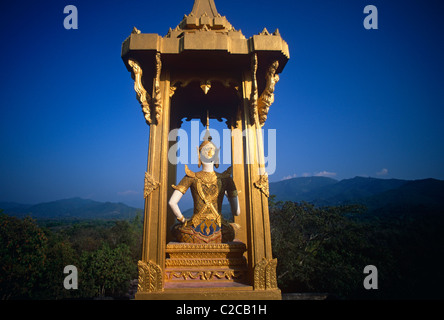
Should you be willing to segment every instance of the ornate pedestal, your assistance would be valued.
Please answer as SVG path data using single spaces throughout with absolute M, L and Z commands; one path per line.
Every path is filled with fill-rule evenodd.
M 165 277 L 165 288 L 193 287 L 200 286 L 208 287 L 213 285 L 218 286 L 223 285 L 228 286 L 235 285 L 235 283 L 247 283 L 247 265 L 245 257 L 243 255 L 246 250 L 245 244 L 241 242 L 235 242 L 216 244 L 202 244 L 182 243 L 172 242 L 167 245 L 166 251 L 169 256 L 166 260 Z
M 194 299 L 198 300 L 209 299 L 246 300 L 267 299 L 272 300 L 281 298 L 280 290 L 276 288 L 267 290 L 254 290 L 253 286 L 249 285 L 247 261 L 244 256 L 246 245 L 238 240 L 229 243 L 215 244 L 199 244 L 170 242 L 166 248 L 167 256 L 163 282 L 163 291 L 144 293 L 138 292 L 135 299 L 179 299 L 187 300 Z M 267 276 L 265 268 L 262 273 L 257 272 L 258 278 Z M 138 281 L 150 281 L 145 278 Z M 156 275 L 151 275 L 153 279 Z

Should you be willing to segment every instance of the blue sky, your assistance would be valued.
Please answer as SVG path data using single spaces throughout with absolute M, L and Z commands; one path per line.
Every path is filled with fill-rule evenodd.
M 340 1 L 314 0 L 286 1 L 253 1 L 215 0 L 218 11 L 248 38 L 266 28 L 272 32 L 277 28 L 289 45 L 291 58 L 280 77 L 265 129 L 277 129 L 277 167 L 269 181 L 278 181 L 292 176 L 325 175 L 339 180 L 360 176 L 407 179 L 444 178 L 444 44 L 443 1 L 384 1 L 356 0 Z M 77 196 L 102 201 L 120 201 L 141 207 L 143 203 L 143 180 L 146 167 L 149 128 L 145 123 L 133 89 L 133 82 L 120 57 L 121 44 L 135 26 L 144 33 L 157 33 L 163 36 L 182 20 L 183 15 L 191 12 L 194 0 L 170 1 L 22 1 L 3 4 L 0 16 L 0 30 L 2 37 L 0 107 L 0 201 L 35 203 Z M 64 30 L 64 7 L 70 3 L 78 8 L 79 22 L 77 30 Z M 378 8 L 378 30 L 365 30 L 363 8 L 370 3 Z

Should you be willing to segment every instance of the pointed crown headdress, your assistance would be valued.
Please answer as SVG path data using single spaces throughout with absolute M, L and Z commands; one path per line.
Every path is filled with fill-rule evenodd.
M 209 114 L 207 110 L 207 115 L 206 132 L 204 136 L 203 141 L 198 148 L 198 165 L 199 169 L 202 164 L 201 155 L 202 150 L 206 145 L 210 144 L 213 150 L 215 151 L 209 156 L 204 156 L 207 160 L 211 161 L 212 160 L 214 161 L 214 165 L 217 169 L 219 166 L 219 160 L 218 155 L 220 148 L 219 150 L 213 142 L 212 143 L 212 138 L 210 134 L 209 127 Z

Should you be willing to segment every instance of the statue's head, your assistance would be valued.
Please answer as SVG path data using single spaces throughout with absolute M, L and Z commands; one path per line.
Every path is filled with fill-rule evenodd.
M 208 136 L 207 140 L 204 140 L 201 144 L 198 149 L 198 167 L 202 166 L 202 162 L 205 163 L 214 163 L 214 165 L 217 169 L 219 166 L 219 161 L 218 156 L 219 150 L 216 146 L 212 141 L 212 137 Z

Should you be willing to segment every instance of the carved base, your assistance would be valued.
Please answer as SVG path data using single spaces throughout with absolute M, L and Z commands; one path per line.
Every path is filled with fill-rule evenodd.
M 281 293 L 275 283 L 275 260 L 268 260 L 264 259 L 254 268 L 254 284 L 248 283 L 251 278 L 248 274 L 247 262 L 244 256 L 246 249 L 245 243 L 234 241 L 229 243 L 215 244 L 199 244 L 170 242 L 166 248 L 167 257 L 163 277 L 159 278 L 161 271 L 157 266 L 151 263 L 139 265 L 140 276 L 139 281 L 144 280 L 139 285 L 139 289 L 135 296 L 136 300 L 245 300 L 282 300 Z
M 207 282 L 204 286 L 211 287 L 208 283 L 219 282 L 236 282 L 245 283 L 247 279 L 247 265 L 243 254 L 246 250 L 246 246 L 241 242 L 235 241 L 235 242 L 216 244 L 202 244 L 182 243 L 172 242 L 167 245 L 166 252 L 169 256 L 166 258 L 164 279 L 166 288 L 172 285 L 177 286 L 181 283 L 186 285 L 189 282 Z

